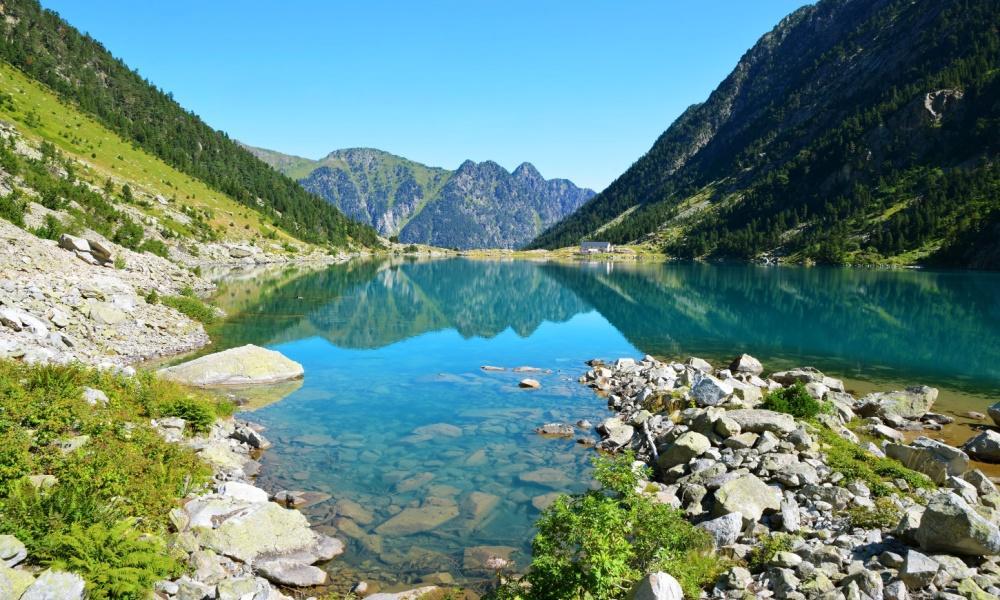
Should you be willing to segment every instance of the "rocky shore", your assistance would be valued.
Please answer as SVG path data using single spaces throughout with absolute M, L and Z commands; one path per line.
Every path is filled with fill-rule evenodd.
M 599 424 L 600 448 L 613 452 L 632 450 L 655 470 L 654 480 L 640 484 L 644 494 L 683 510 L 690 520 L 711 534 L 718 553 L 735 561 L 707 595 L 718 599 L 751 597 L 895 600 L 911 598 L 996 598 L 1000 593 L 1000 498 L 993 481 L 970 465 L 970 456 L 994 457 L 1000 435 L 990 428 L 969 442 L 964 450 L 923 436 L 906 445 L 903 430 L 938 430 L 950 417 L 930 412 L 938 391 L 924 386 L 854 398 L 839 381 L 809 367 L 764 375 L 763 365 L 744 354 L 722 369 L 694 357 L 683 363 L 623 358 L 609 365 L 596 360 L 580 381 L 607 395 L 609 408 L 618 413 Z M 814 419 L 804 420 L 760 407 L 767 394 L 799 384 L 824 408 Z M 666 573 L 642 581 L 632 593 L 642 599 L 678 599 Z M 762 557 L 754 550 L 771 542 L 774 550 Z M 909 470 L 927 476 L 920 481 L 904 476 Z M 1000 418 L 1000 407 L 993 407 L 989 414 Z

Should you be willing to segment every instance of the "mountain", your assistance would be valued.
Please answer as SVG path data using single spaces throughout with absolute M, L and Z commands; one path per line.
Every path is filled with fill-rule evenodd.
M 941 262 L 975 267 L 1000 268 L 1000 169 L 996 163 L 1000 140 L 1000 4 L 992 0 L 823 0 L 794 12 L 761 38 L 740 60 L 732 72 L 703 103 L 689 107 L 633 166 L 582 208 L 535 239 L 531 247 L 557 248 L 592 236 L 618 243 L 638 241 L 658 246 L 674 256 L 752 259 L 769 256 L 823 262 Z
M 200 180 L 213 189 L 260 213 L 275 224 L 305 241 L 343 246 L 349 244 L 372 247 L 380 245 L 373 229 L 350 220 L 332 206 L 306 191 L 290 179 L 274 171 L 222 132 L 215 130 L 174 101 L 171 95 L 159 89 L 112 55 L 97 41 L 75 29 L 53 12 L 42 8 L 36 0 L 5 0 L 0 7 L 0 58 L 47 86 L 64 101 L 91 115 L 107 128 L 186 175 Z
M 580 188 L 564 179 L 545 180 L 531 164 L 525 163 L 510 173 L 494 162 L 465 162 L 455 171 L 427 166 L 380 150 L 361 148 L 338 150 L 317 161 L 246 146 L 257 157 L 299 181 L 304 188 L 328 200 L 353 219 L 371 224 L 383 236 L 397 236 L 401 242 L 460 248 L 518 248 L 527 243 L 549 226 L 570 214 L 595 194 L 592 190 Z

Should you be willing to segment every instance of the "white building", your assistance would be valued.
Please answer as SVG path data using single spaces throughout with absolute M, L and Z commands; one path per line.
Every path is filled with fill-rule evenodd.
M 610 242 L 598 241 L 583 241 L 580 245 L 580 254 L 609 253 L 613 251 L 613 247 Z

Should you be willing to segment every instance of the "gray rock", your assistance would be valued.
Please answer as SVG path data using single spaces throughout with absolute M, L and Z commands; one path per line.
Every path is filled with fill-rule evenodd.
M 765 511 L 776 511 L 780 509 L 781 495 L 778 490 L 768 485 L 751 473 L 723 484 L 715 493 L 715 506 L 712 513 L 720 516 L 730 513 L 737 512 L 742 515 L 746 523 L 754 523 L 760 520 Z
M 604 420 L 598 428 L 599 432 L 611 443 L 618 447 L 622 447 L 630 444 L 634 433 L 634 428 L 624 423 L 618 417 L 612 417 Z
M 883 593 L 883 600 L 909 600 L 909 594 L 906 586 L 902 581 L 896 580 L 885 586 Z
M 969 467 L 969 457 L 965 452 L 941 442 L 924 437 L 919 437 L 908 446 L 892 443 L 886 445 L 885 452 L 887 456 L 898 460 L 905 466 L 928 475 L 935 483 L 942 484 L 951 475 L 961 476 Z
M 27 551 L 25 545 L 15 537 L 11 535 L 0 535 L 0 560 L 8 567 L 13 567 L 22 562 L 27 556 Z
M 124 322 L 128 318 L 127 314 L 110 303 L 97 301 L 92 300 L 89 305 L 88 312 L 90 319 L 99 324 L 111 326 Z
M 683 591 L 676 579 L 664 572 L 657 572 L 648 575 L 639 580 L 626 595 L 627 600 L 684 600 Z
M 325 584 L 327 580 L 327 573 L 320 568 L 285 559 L 257 561 L 254 565 L 255 570 L 272 582 L 281 585 L 297 587 L 311 587 Z
M 763 371 L 763 367 L 759 360 L 747 354 L 741 354 L 730 363 L 729 368 L 732 373 L 747 373 L 753 375 L 760 375 Z
M 994 424 L 1000 427 L 1000 401 L 988 407 L 987 413 L 994 422 Z
M 21 596 L 20 600 L 82 600 L 84 595 L 85 583 L 81 577 L 75 574 L 64 572 L 48 570 L 42 572 Z
M 967 441 L 961 448 L 972 458 L 983 462 L 994 463 L 1000 463 L 1000 433 L 991 429 L 987 429 Z
M 741 513 L 737 512 L 733 512 L 710 520 L 699 523 L 697 527 L 704 530 L 710 534 L 717 548 L 734 544 L 738 539 L 743 527 L 743 517 Z
M 862 570 L 844 579 L 841 583 L 843 588 L 851 584 L 856 585 L 859 591 L 874 600 L 883 600 L 884 596 L 884 585 L 880 575 L 876 572 L 869 570 Z
M 792 498 L 786 498 L 781 502 L 780 509 L 783 530 L 790 533 L 795 533 L 800 529 L 801 525 L 800 511 L 797 502 Z
M 985 496 L 998 493 L 996 486 L 988 476 L 978 469 L 975 469 L 965 472 L 962 477 L 968 482 L 974 486 L 980 496 Z
M 547 423 L 542 426 L 535 429 L 535 432 L 541 435 L 561 437 L 573 437 L 575 434 L 575 430 L 572 425 L 564 423 Z
M 689 431 L 680 435 L 665 451 L 660 454 L 658 461 L 658 466 L 663 470 L 669 469 L 677 465 L 681 465 L 685 464 L 693 458 L 699 456 L 711 447 L 711 443 L 707 437 L 697 432 Z
M 99 404 L 103 406 L 108 405 L 109 399 L 103 391 L 93 388 L 85 387 L 82 394 L 83 399 L 91 406 L 95 406 Z
M 208 585 L 197 581 L 185 575 L 176 581 L 178 588 L 176 596 L 176 600 L 204 600 L 207 598 L 214 598 L 216 594 L 216 590 L 215 586 Z
M 725 398 L 734 392 L 733 386 L 727 382 L 718 379 L 707 374 L 699 380 L 691 389 L 690 394 L 698 406 L 716 406 L 722 403 Z
M 796 383 L 801 383 L 805 384 L 812 383 L 823 383 L 824 374 L 813 367 L 802 367 L 786 371 L 778 372 L 771 375 L 771 379 L 785 386 L 790 386 Z
M 742 432 L 762 433 L 766 431 L 781 435 L 789 434 L 797 428 L 794 418 L 790 415 L 762 409 L 742 409 L 740 410 L 727 411 L 726 416 L 736 422 L 740 427 Z
M 930 410 L 938 396 L 938 389 L 925 386 L 914 386 L 901 391 L 871 393 L 861 398 L 857 411 L 864 416 L 896 416 L 906 419 L 918 419 Z
M 973 556 L 992 555 L 1000 553 L 1000 529 L 992 522 L 980 514 L 964 500 L 952 492 L 945 491 L 934 494 L 929 501 L 914 536 L 920 547 L 925 551 L 942 552 Z
M 899 577 L 906 585 L 910 589 L 919 589 L 930 585 L 939 568 L 939 564 L 934 560 L 927 556 L 915 550 L 911 549 L 907 552 L 904 562 L 899 571 Z

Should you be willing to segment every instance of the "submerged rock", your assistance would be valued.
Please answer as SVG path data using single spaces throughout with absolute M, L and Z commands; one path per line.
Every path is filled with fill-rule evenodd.
M 459 515 L 459 508 L 455 505 L 425 505 L 418 508 L 407 508 L 380 525 L 375 530 L 377 534 L 390 536 L 403 536 L 432 530 Z
M 162 378 L 194 386 L 203 387 L 277 383 L 303 377 L 304 371 L 300 364 L 289 359 L 278 352 L 252 345 L 246 345 L 201 357 L 175 366 L 160 369 L 158 373 Z

